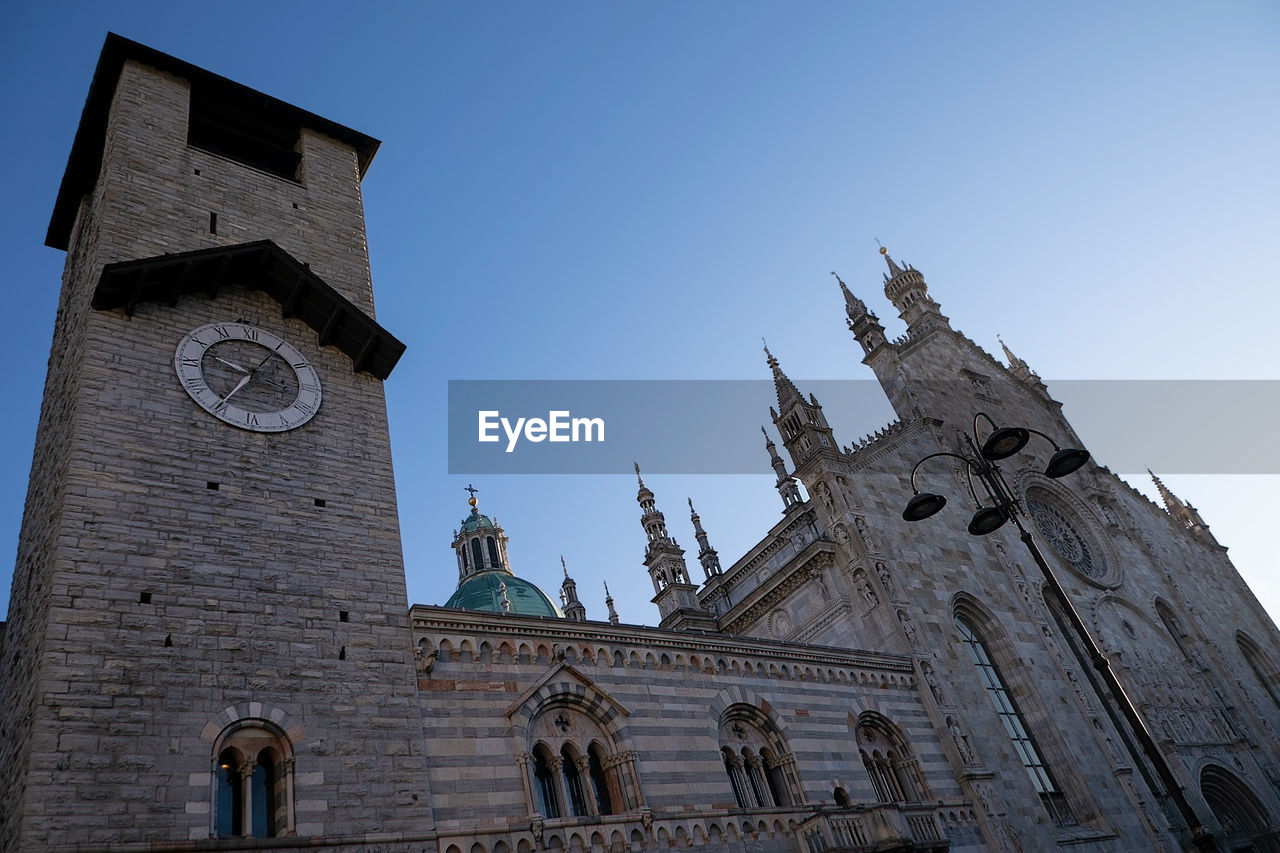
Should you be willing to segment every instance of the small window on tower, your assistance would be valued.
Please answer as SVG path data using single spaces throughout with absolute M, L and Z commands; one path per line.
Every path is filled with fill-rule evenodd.
M 191 92 L 187 143 L 193 147 L 216 154 L 288 180 L 298 181 L 302 155 L 298 151 L 301 128 L 287 117 L 272 113 L 242 99 L 234 99 L 209 87 L 194 82 Z

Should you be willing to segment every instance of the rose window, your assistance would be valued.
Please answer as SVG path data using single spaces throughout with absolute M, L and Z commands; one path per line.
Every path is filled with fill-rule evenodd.
M 1102 572 L 1085 540 L 1067 518 L 1055 507 L 1035 498 L 1028 498 L 1026 502 L 1027 508 L 1039 531 L 1055 551 L 1075 569 L 1091 577 L 1098 577 Z

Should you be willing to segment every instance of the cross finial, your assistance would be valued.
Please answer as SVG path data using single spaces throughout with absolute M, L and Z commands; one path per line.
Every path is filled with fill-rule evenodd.
M 844 286 L 845 284 L 843 281 L 835 271 L 831 271 L 831 273 L 837 280 L 840 285 Z
M 767 345 L 767 341 L 762 337 L 762 342 L 765 354 L 766 354 L 767 365 L 771 368 L 778 368 L 778 362 L 769 349 Z
M 470 484 L 464 489 L 464 490 L 469 492 L 470 496 L 474 499 L 475 495 L 479 490 L 474 487 Z

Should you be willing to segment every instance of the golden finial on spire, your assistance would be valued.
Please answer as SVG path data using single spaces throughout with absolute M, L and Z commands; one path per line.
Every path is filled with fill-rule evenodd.
M 469 492 L 470 495 L 468 503 L 473 509 L 477 507 L 478 501 L 475 495 L 479 490 L 475 488 L 469 483 L 468 485 L 464 490 Z

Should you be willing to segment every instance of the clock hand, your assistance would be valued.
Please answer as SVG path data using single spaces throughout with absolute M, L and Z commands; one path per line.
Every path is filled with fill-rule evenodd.
M 286 391 L 285 385 L 262 376 L 254 376 L 255 381 L 268 385 L 278 391 L 282 392 Z
M 251 373 L 251 371 L 247 370 L 239 365 L 215 355 L 213 358 L 218 361 L 230 367 L 240 373 L 245 374 Z
M 253 377 L 252 374 L 246 374 L 229 393 L 222 398 L 220 402 L 225 405 L 230 399 L 234 395 L 245 387 L 250 382 Z
M 253 379 L 269 386 L 281 392 L 286 391 L 285 387 L 281 384 L 258 374 L 263 367 L 275 354 L 274 352 L 270 352 L 248 372 Z

